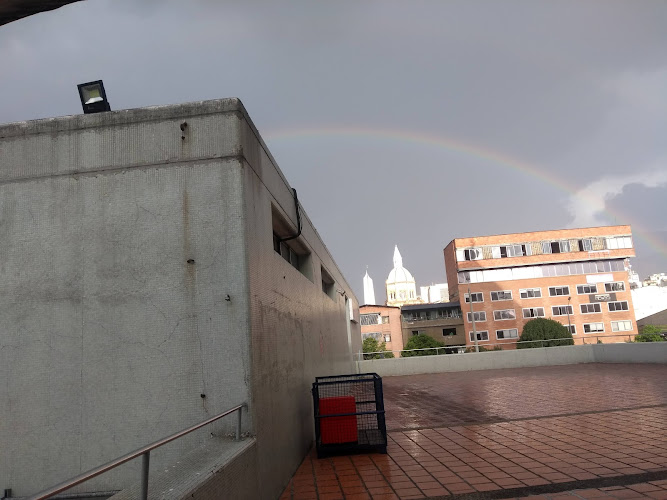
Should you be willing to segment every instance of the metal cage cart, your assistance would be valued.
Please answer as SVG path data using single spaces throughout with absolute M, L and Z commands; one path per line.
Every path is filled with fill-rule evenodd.
M 317 456 L 320 458 L 334 454 L 339 454 L 372 451 L 386 453 L 387 441 L 382 385 L 382 378 L 375 373 L 317 377 L 312 389 L 314 408 Z

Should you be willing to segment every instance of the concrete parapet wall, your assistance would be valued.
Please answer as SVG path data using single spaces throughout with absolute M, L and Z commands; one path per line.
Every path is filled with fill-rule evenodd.
M 360 373 L 374 372 L 382 376 L 393 376 L 462 371 L 561 365 L 598 362 L 603 363 L 667 363 L 667 342 L 662 343 L 645 343 L 599 344 L 581 345 L 474 353 L 373 360 L 358 361 L 358 369 Z
M 603 344 L 593 345 L 594 351 L 595 361 L 602 363 L 658 363 L 663 364 L 667 363 L 667 342 L 658 342 L 646 343 L 639 342 L 635 343 Z

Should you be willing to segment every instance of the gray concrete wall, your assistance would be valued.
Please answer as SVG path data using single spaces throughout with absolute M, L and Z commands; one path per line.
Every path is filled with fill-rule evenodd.
M 667 342 L 659 343 L 630 343 L 581 345 L 472 353 L 358 361 L 358 369 L 360 373 L 374 372 L 382 376 L 391 376 L 446 372 L 561 365 L 598 362 L 603 363 L 667 363 Z
M 313 375 L 352 370 L 351 353 L 358 349 L 358 324 L 348 321 L 342 294 L 334 301 L 323 295 L 318 282 L 305 281 L 271 249 L 271 203 L 287 211 L 290 206 L 288 186 L 260 140 L 251 140 L 256 132 L 238 99 L 215 101 L 36 121 L 0 126 L 0 311 L 3 321 L 0 331 L 0 488 L 12 488 L 15 495 L 31 494 L 247 400 L 251 406 L 244 430 L 257 434 L 265 487 L 262 497 L 266 499 L 286 483 L 312 439 L 308 386 Z M 151 464 L 156 470 L 206 442 L 209 433 L 231 432 L 233 423 L 224 421 L 153 454 Z M 313 251 L 313 261 L 322 262 L 356 308 L 356 300 L 306 216 L 303 240 Z M 97 478 L 78 490 L 118 490 L 136 482 L 137 468 L 131 464 Z
M 313 409 L 310 388 L 316 376 L 356 372 L 352 354 L 361 348 L 359 323 L 348 320 L 346 300 L 351 301 L 358 321 L 358 304 L 351 290 L 306 214 L 302 210 L 302 231 L 297 243 L 310 251 L 311 280 L 288 263 L 273 250 L 272 209 L 297 232 L 296 211 L 291 187 L 285 179 L 249 119 L 243 128 L 244 176 L 248 222 L 248 236 L 250 284 L 251 354 L 252 364 L 251 379 L 254 428 L 257 438 L 257 454 L 259 478 L 259 498 L 273 499 L 278 497 L 310 448 L 313 440 Z M 323 293 L 321 283 L 322 266 L 335 281 L 333 297 Z

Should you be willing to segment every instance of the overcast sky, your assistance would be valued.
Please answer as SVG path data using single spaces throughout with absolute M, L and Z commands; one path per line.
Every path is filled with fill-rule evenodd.
M 415 275 L 417 286 L 446 281 L 442 250 L 452 238 L 616 223 L 632 224 L 637 256 L 632 265 L 642 276 L 667 270 L 667 1 L 621 1 L 389 1 L 88 0 L 0 27 L 0 123 L 81 113 L 75 84 L 103 78 L 112 109 L 239 96 L 360 301 L 366 265 L 375 282 L 377 301 L 384 301 L 384 283 L 392 266 L 393 246 L 398 243 L 405 266 Z

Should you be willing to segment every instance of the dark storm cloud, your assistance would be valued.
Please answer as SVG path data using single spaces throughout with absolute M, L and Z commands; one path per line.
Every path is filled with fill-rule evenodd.
M 649 194 L 617 184 L 620 178 L 643 189 L 664 189 L 645 180 L 667 170 L 664 132 L 667 128 L 667 5 L 663 2 L 570 1 L 560 2 L 508 1 L 268 1 L 89 0 L 33 17 L 0 28 L 0 123 L 81 112 L 75 84 L 103 77 L 113 109 L 233 96 L 241 98 L 339 264 L 358 294 L 367 263 L 380 297 L 396 243 L 419 285 L 444 280 L 442 248 L 454 237 L 558 228 L 595 217 L 611 206 L 619 224 L 641 219 L 642 230 L 660 233 L 666 229 L 660 210 L 631 211 Z M 394 138 L 346 136 L 285 137 L 284 130 L 352 127 L 395 130 Z M 659 255 L 640 268 L 642 273 L 667 271 L 667 256 Z M 429 136 L 432 142 L 410 142 L 406 136 Z M 597 195 L 584 199 L 575 193 L 597 188 Z M 457 142 L 469 145 L 467 154 L 451 148 Z M 638 248 L 638 263 L 651 249 Z M 616 195 L 605 197 L 603 191 L 613 185 Z

